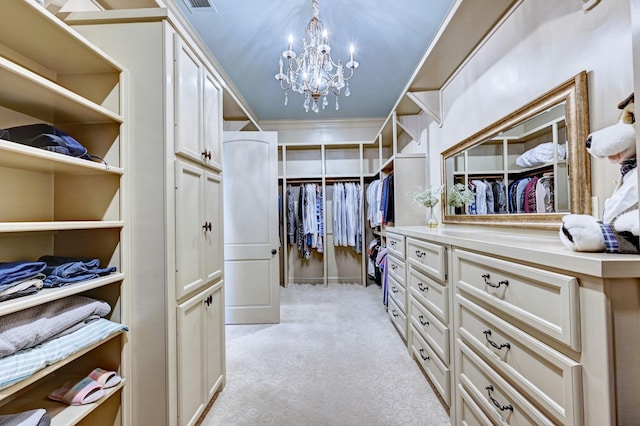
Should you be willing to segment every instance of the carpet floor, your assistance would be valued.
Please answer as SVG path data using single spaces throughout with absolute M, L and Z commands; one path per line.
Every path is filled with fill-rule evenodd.
M 226 327 L 227 351 L 227 384 L 218 396 L 200 425 L 207 426 L 248 425 L 307 426 L 366 426 L 450 425 L 449 417 L 389 320 L 382 302 L 381 289 L 375 285 L 365 288 L 358 285 L 337 284 L 326 287 L 319 285 L 297 284 L 281 289 L 281 323 L 268 325 L 231 325 Z

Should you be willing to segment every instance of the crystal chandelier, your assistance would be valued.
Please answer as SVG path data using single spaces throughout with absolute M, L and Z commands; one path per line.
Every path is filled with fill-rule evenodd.
M 289 89 L 304 95 L 304 105 L 305 111 L 319 112 L 318 102 L 321 97 L 322 110 L 328 105 L 327 95 L 331 92 L 335 95 L 335 109 L 339 110 L 338 97 L 344 87 L 344 96 L 350 96 L 348 81 L 353 77 L 354 71 L 360 64 L 354 60 L 354 49 L 352 44 L 350 48 L 350 59 L 344 66 L 339 59 L 336 64 L 330 54 L 331 48 L 328 43 L 327 32 L 319 18 L 319 6 L 317 0 L 312 0 L 312 6 L 313 16 L 307 25 L 302 43 L 303 47 L 298 56 L 292 49 L 293 38 L 290 34 L 288 49 L 283 52 L 279 60 L 279 73 L 275 75 L 285 93 L 284 105 L 288 105 L 288 93 Z M 350 70 L 349 75 L 345 77 L 345 67 Z M 286 69 L 284 64 L 283 56 L 286 60 Z

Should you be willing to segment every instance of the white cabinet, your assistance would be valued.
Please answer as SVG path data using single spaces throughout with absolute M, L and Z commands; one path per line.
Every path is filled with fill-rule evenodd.
M 101 266 L 116 266 L 116 273 L 56 288 L 44 288 L 33 294 L 0 302 L 0 322 L 6 315 L 79 294 L 106 301 L 112 309 L 106 318 L 114 323 L 129 325 L 129 278 L 126 259 L 129 249 L 126 195 L 125 191 L 127 179 L 126 117 L 123 108 L 126 103 L 126 77 L 121 66 L 69 28 L 35 2 L 27 0 L 0 1 L 0 15 L 10 18 L 0 28 L 0 128 L 44 123 L 53 125 L 67 133 L 87 148 L 90 154 L 102 157 L 105 163 L 76 158 L 0 139 L 0 249 L 0 262 L 33 261 L 44 255 L 98 258 Z M 128 406 L 124 403 L 130 378 L 128 364 L 129 344 L 124 332 L 120 330 L 55 361 L 3 388 L 0 392 L 0 415 L 45 407 L 53 425 L 99 424 L 126 424 Z M 96 403 L 75 407 L 46 399 L 49 393 L 71 379 L 80 379 L 96 367 L 117 371 L 125 379 Z M 3 378 L 9 369 L 3 366 Z
M 139 285 L 132 289 L 133 305 L 132 321 L 137 330 L 132 356 L 132 379 L 135 390 L 132 407 L 133 425 L 179 425 L 193 423 L 216 392 L 223 388 L 225 375 L 222 295 L 223 251 L 220 150 L 222 121 L 222 98 L 214 69 L 176 17 L 165 8 L 74 13 L 66 19 L 80 32 L 115 57 L 127 68 L 130 79 L 130 106 L 131 167 L 135 170 L 130 183 L 132 228 L 131 270 Z M 215 309 L 206 305 L 217 304 L 215 322 L 203 320 Z
M 222 209 L 221 176 L 207 172 L 202 168 L 177 160 L 176 166 L 176 298 L 181 298 L 222 275 L 222 231 L 221 227 Z
M 220 341 L 224 341 L 224 309 L 222 291 L 222 283 L 198 294 L 177 307 L 178 337 L 178 370 L 179 374 L 178 393 L 179 397 L 178 406 L 178 425 L 191 425 L 195 424 L 208 402 L 215 392 L 223 379 L 223 366 L 224 360 L 218 348 Z
M 449 227 L 426 231 L 423 226 L 394 227 L 393 233 L 406 236 L 408 288 L 410 292 L 408 344 L 436 390 L 450 406 L 453 424 L 531 424 L 596 425 L 632 424 L 640 417 L 637 401 L 638 380 L 637 354 L 640 349 L 637 332 L 640 304 L 639 291 L 640 261 L 634 256 L 571 252 L 561 244 L 555 232 L 517 233 L 480 227 Z
M 205 163 L 220 169 L 221 165 L 220 149 L 221 133 L 221 121 L 210 117 L 221 117 L 221 105 L 222 101 L 221 88 L 214 78 L 205 68 L 201 61 L 183 40 L 179 34 L 174 34 L 174 60 L 176 84 L 174 88 L 175 103 L 176 107 L 174 111 L 175 145 L 176 153 L 181 154 L 196 161 Z

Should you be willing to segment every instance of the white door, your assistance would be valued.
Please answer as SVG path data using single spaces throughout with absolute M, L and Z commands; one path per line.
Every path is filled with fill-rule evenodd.
M 224 132 L 223 152 L 224 244 L 224 256 L 226 324 L 275 323 L 280 321 L 278 238 L 277 146 L 277 132 Z

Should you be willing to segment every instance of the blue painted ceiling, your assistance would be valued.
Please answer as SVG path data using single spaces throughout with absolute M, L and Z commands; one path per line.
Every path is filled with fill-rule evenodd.
M 334 96 L 329 96 L 329 106 L 317 113 L 304 111 L 302 95 L 289 91 L 289 105 L 284 107 L 284 92 L 274 77 L 278 70 L 278 59 L 287 46 L 289 33 L 294 37 L 294 50 L 298 53 L 305 28 L 312 15 L 311 0 L 209 0 L 214 7 L 206 8 L 192 8 L 189 0 L 174 0 L 181 9 L 247 102 L 258 120 L 301 120 L 387 117 L 398 100 L 452 5 L 455 0 L 319 0 L 319 17 L 327 30 L 334 60 L 348 61 L 350 43 L 355 46 L 355 59 L 361 64 L 350 82 L 351 97 L 340 96 L 340 111 L 335 111 Z

